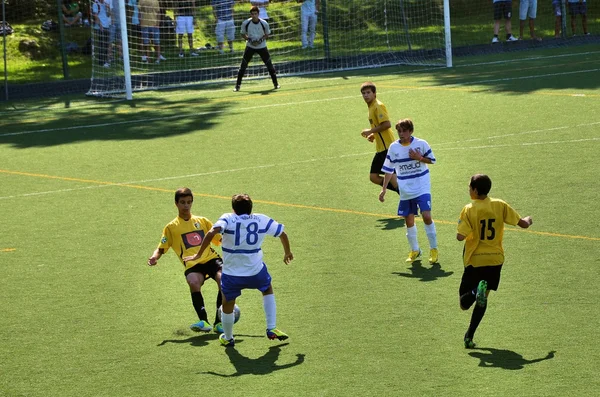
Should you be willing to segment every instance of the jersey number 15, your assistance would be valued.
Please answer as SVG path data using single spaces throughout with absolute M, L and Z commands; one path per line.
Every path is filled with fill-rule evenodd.
M 495 221 L 495 219 L 483 219 L 480 221 L 481 227 L 480 236 L 480 240 L 493 240 L 495 237 L 496 232 L 494 227 L 493 224 Z

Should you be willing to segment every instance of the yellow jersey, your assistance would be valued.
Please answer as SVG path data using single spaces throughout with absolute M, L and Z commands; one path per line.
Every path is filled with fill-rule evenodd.
M 192 215 L 189 220 L 185 220 L 179 216 L 165 226 L 158 248 L 163 249 L 165 254 L 170 247 L 174 250 L 182 264 L 184 264 L 186 270 L 199 263 L 205 263 L 213 259 L 220 257 L 216 251 L 211 247 L 204 251 L 203 255 L 195 261 L 183 262 L 183 257 L 195 255 L 198 251 L 207 232 L 212 228 L 213 224 L 206 218 Z M 221 245 L 221 234 L 216 234 L 211 243 L 218 246 Z
M 504 252 L 502 244 L 505 223 L 511 225 L 517 225 L 521 217 L 511 206 L 502 200 L 488 197 L 482 200 L 476 200 L 465 206 L 461 212 L 456 232 L 466 237 L 463 255 L 464 267 L 471 265 L 475 267 L 490 266 L 496 266 L 504 263 Z
M 374 128 L 386 121 L 390 121 L 386 107 L 383 103 L 376 99 L 369 105 L 369 121 L 371 128 Z M 395 139 L 394 134 L 391 128 L 390 128 L 375 134 L 376 152 L 381 152 L 387 150 L 391 144 Z

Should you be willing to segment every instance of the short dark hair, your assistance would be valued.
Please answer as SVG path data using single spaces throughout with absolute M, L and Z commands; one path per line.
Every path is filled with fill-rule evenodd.
M 487 195 L 491 189 L 492 185 L 492 181 L 487 175 L 483 174 L 476 174 L 471 177 L 470 186 L 472 189 L 477 191 L 478 195 Z
M 410 119 L 403 119 L 399 120 L 395 127 L 397 131 L 398 130 L 400 129 L 407 130 L 413 132 L 414 130 L 414 125 L 412 120 Z
M 369 89 L 374 93 L 376 93 L 376 87 L 374 83 L 370 81 L 367 81 L 362 84 L 360 88 L 361 94 L 364 89 Z
M 255 12 L 259 13 L 260 11 L 259 12 L 259 7 L 257 6 L 252 6 L 250 10 L 250 13 Z
M 249 195 L 244 193 L 242 194 L 236 194 L 232 196 L 232 208 L 234 212 L 238 215 L 250 215 L 252 212 L 253 203 Z
M 185 197 L 191 197 L 193 202 L 193 195 L 192 190 L 186 187 L 182 187 L 182 188 L 177 189 L 175 193 L 175 203 L 178 203 L 180 198 Z

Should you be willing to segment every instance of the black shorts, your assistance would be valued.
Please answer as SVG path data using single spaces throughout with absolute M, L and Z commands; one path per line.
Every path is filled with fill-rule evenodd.
M 493 3 L 493 7 L 494 19 L 495 21 L 503 19 L 510 19 L 512 14 L 512 1 L 501 1 L 499 2 Z
M 571 16 L 576 15 L 586 15 L 587 11 L 587 4 L 585 3 L 568 3 L 569 11 L 569 12 Z
M 186 276 L 191 273 L 198 273 L 203 274 L 205 279 L 210 278 L 216 280 L 216 273 L 222 269 L 222 263 L 223 263 L 221 258 L 215 258 L 204 263 L 199 263 L 190 268 L 185 271 L 184 275 Z
M 375 153 L 374 157 L 373 158 L 371 166 L 370 173 L 375 174 L 381 175 L 383 173 L 382 169 L 387 155 L 387 150 L 384 151 Z
M 470 265 L 465 268 L 459 289 L 459 297 L 470 291 L 474 290 L 478 285 L 481 280 L 486 280 L 488 284 L 488 289 L 496 291 L 499 285 L 502 267 L 502 265 L 492 266 L 474 267 Z

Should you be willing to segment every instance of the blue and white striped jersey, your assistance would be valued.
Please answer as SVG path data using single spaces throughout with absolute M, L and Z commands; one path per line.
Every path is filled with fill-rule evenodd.
M 268 235 L 275 237 L 279 237 L 284 229 L 284 225 L 280 224 L 266 215 L 260 214 L 243 215 L 239 216 L 234 213 L 228 213 L 222 215 L 214 225 L 214 227 L 221 227 L 223 259 L 222 273 L 234 276 L 252 276 L 258 273 L 263 267 L 263 253 L 261 247 L 264 238 Z
M 429 169 L 427 164 L 411 159 L 409 155 L 409 150 L 411 149 L 419 151 L 423 157 L 429 158 L 433 164 L 436 160 L 434 155 L 428 143 L 424 140 L 415 137 L 411 137 L 411 141 L 409 145 L 405 146 L 401 144 L 399 140 L 392 143 L 388 150 L 387 156 L 382 169 L 384 173 L 391 173 L 396 172 L 401 201 L 402 200 L 409 200 L 425 194 L 431 194 L 431 189 Z

